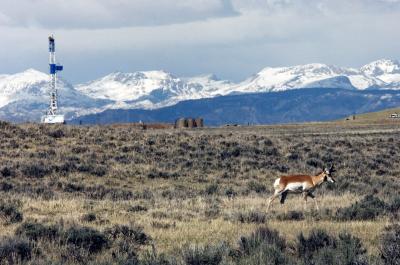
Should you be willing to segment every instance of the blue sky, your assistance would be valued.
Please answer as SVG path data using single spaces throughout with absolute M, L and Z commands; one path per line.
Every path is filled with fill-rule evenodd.
M 154 0 L 68 0 L 0 0 L 0 34 L 2 44 L 0 48 L 0 73 L 14 73 L 30 68 L 47 71 L 47 36 L 55 33 L 58 59 L 65 65 L 64 78 L 74 83 L 89 81 L 114 71 L 166 70 L 180 76 L 191 76 L 207 73 L 214 73 L 221 78 L 239 81 L 267 66 L 282 66 L 318 62 L 343 66 L 358 67 L 373 60 L 383 58 L 400 59 L 400 37 L 397 30 L 400 19 L 400 0 Z

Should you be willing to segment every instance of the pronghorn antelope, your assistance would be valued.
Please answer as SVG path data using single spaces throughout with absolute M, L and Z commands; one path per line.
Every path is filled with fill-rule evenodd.
M 334 183 L 335 181 L 331 174 L 335 171 L 333 164 L 329 169 L 325 168 L 321 173 L 315 176 L 305 175 L 295 175 L 283 176 L 275 180 L 274 185 L 275 194 L 271 196 L 268 203 L 267 212 L 269 209 L 271 204 L 277 197 L 281 196 L 280 203 L 282 204 L 284 203 L 288 193 L 302 193 L 306 205 L 307 201 L 307 196 L 313 199 L 315 203 L 317 209 L 319 210 L 318 204 L 315 197 L 312 193 L 316 188 L 324 182 L 327 181 Z

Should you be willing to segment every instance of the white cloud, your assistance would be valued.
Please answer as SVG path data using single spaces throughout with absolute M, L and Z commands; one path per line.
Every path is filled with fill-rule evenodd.
M 239 0 L 232 0 L 234 7 L 239 10 L 246 12 L 251 10 L 261 12 L 265 14 L 288 13 L 293 13 L 310 16 L 331 15 L 341 16 L 342 14 L 359 13 L 379 13 L 399 11 L 400 7 L 400 0 L 245 0 L 247 1 Z
M 189 22 L 191 21 L 202 20 L 214 17 L 229 16 L 238 14 L 233 10 L 230 0 L 159 0 L 155 1 L 145 0 L 66 0 L 19 0 L 17 5 L 15 1 L 0 0 L 0 10 L 11 19 L 4 21 L 0 20 L 0 25 L 7 26 L 19 26 L 47 28 L 47 29 L 72 28 L 78 29 L 85 28 L 110 28 L 140 26 L 149 26 Z

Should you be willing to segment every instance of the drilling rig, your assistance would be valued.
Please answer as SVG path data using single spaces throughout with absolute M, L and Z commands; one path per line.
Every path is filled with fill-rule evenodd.
M 47 111 L 47 115 L 42 116 L 41 122 L 44 123 L 50 124 L 65 123 L 64 119 L 64 115 L 58 114 L 57 81 L 57 72 L 63 71 L 63 66 L 57 64 L 55 56 L 55 40 L 53 36 L 49 36 L 49 63 L 50 85 L 49 83 L 50 91 L 50 105 Z

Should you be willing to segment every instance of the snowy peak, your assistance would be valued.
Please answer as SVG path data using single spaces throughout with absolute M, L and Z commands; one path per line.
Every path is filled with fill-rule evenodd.
M 100 79 L 103 81 L 113 81 L 122 83 L 126 84 L 135 83 L 135 80 L 146 79 L 151 79 L 162 80 L 175 78 L 173 75 L 162 70 L 160 71 L 146 71 L 130 73 L 119 72 L 115 72 L 108 75 Z
M 26 85 L 30 85 L 48 81 L 49 79 L 48 75 L 34 69 L 29 69 L 19 73 L 18 73 L 10 75 L 1 75 L 0 78 L 0 91 L 3 93 L 7 93 L 18 90 L 26 86 Z
M 211 83 L 217 81 L 221 81 L 220 77 L 219 79 L 215 74 L 203 74 L 205 75 L 201 75 L 192 77 L 183 78 L 183 80 L 184 80 L 191 83 Z
M 41 116 L 45 113 L 48 105 L 50 96 L 49 91 L 49 76 L 42 72 L 33 69 L 29 69 L 20 73 L 9 75 L 0 75 L 0 119 L 4 119 L 21 122 L 22 121 L 39 121 Z M 90 109 L 96 109 L 109 103 L 98 101 L 85 95 L 74 89 L 74 87 L 61 78 L 58 77 L 57 84 L 60 106 L 60 113 L 64 114 L 69 118 L 88 111 Z
M 357 72 L 352 69 L 346 69 L 324 64 L 313 63 L 313 64 L 300 65 L 291 67 L 278 67 L 274 68 L 270 67 L 265 68 L 257 74 L 237 86 L 235 90 L 244 93 L 248 91 L 257 92 L 268 92 L 310 87 L 314 87 L 319 84 L 322 84 L 325 79 L 330 81 L 324 82 L 325 86 L 329 84 L 331 88 L 343 88 L 344 81 L 343 78 L 333 79 L 335 77 L 351 75 Z M 345 88 L 354 88 L 354 87 L 346 83 Z
M 400 63 L 396 60 L 389 60 L 385 59 L 383 60 L 379 60 L 366 65 L 359 70 L 366 75 L 381 81 L 383 83 L 376 86 L 377 87 L 389 89 L 400 89 Z
M 334 66 L 324 64 L 316 63 L 311 63 L 313 64 L 299 65 L 291 67 L 270 68 L 270 67 L 264 69 L 259 73 L 267 73 L 273 71 L 277 72 L 278 73 L 289 73 L 292 75 L 305 75 L 314 76 L 329 75 L 340 74 L 344 72 L 341 68 Z
M 18 99 L 18 94 L 24 93 L 25 90 L 30 90 L 37 94 L 37 90 L 44 88 L 49 79 L 47 75 L 41 72 L 37 71 L 33 69 L 29 69 L 20 73 L 9 75 L 0 75 L 0 108 Z
M 268 67 L 246 80 L 236 84 L 225 80 L 221 80 L 216 76 L 211 74 L 185 78 L 179 78 L 165 71 L 152 71 L 128 73 L 116 72 L 88 83 L 76 86 L 79 91 L 93 98 L 100 99 L 108 99 L 116 102 L 112 108 L 143 108 L 150 109 L 173 105 L 182 100 L 208 98 L 223 95 L 242 93 L 273 92 L 293 89 L 321 87 L 326 88 L 361 89 L 373 89 L 386 88 L 395 89 L 399 87 L 400 81 L 400 74 L 388 74 L 397 72 L 398 66 L 397 61 L 381 60 L 367 65 L 362 69 L 344 68 L 326 64 L 316 63 L 286 67 Z M 372 76 L 369 71 L 378 72 L 375 68 L 387 74 L 376 76 Z
M 40 80 L 48 80 L 49 78 L 50 77 L 46 74 L 42 72 L 32 68 L 30 68 L 20 73 L 12 74 L 14 75 L 8 75 L 16 78 L 19 77 L 26 80 L 27 81 L 31 81 L 29 82 Z
M 259 74 L 274 72 L 277 73 L 288 73 L 292 75 L 298 75 L 319 76 L 323 76 L 338 75 L 351 73 L 357 70 L 343 68 L 332 65 L 323 64 L 319 63 L 310 63 L 312 64 L 299 65 L 288 67 L 267 67 L 262 70 Z
M 190 86 L 200 86 L 207 89 L 208 90 L 212 88 L 216 89 L 220 89 L 225 87 L 226 86 L 231 86 L 235 84 L 228 80 L 223 80 L 214 74 L 204 74 L 206 75 L 202 75 L 191 77 L 186 77 L 181 79 Z
M 149 109 L 162 107 L 175 104 L 181 100 L 196 99 L 208 97 L 212 97 L 227 93 L 223 92 L 233 85 L 228 81 L 220 80 L 214 75 L 206 75 L 188 78 L 179 78 L 165 71 L 146 71 L 144 72 L 125 73 L 117 72 L 113 73 L 104 77 L 82 85 L 78 85 L 77 89 L 88 96 L 99 99 L 107 99 L 115 101 L 113 108 L 144 108 Z
M 178 78 L 167 72 L 163 71 L 147 71 L 143 72 L 125 73 L 119 72 L 115 72 L 101 78 L 76 87 L 78 90 L 94 98 L 104 99 L 108 99 L 116 101 L 133 101 L 150 94 L 156 90 L 169 91 L 172 93 L 179 93 L 183 87 L 182 81 Z
M 339 88 L 352 90 L 355 89 L 350 80 L 349 77 L 345 76 L 337 76 L 325 79 L 306 84 L 304 88 Z
M 400 65 L 398 61 L 390 60 L 379 60 L 362 67 L 361 69 L 345 68 L 329 65 L 316 63 L 312 64 L 301 65 L 290 67 L 278 67 L 274 68 L 270 67 L 265 68 L 251 78 L 243 82 L 238 86 L 237 90 L 243 93 L 247 91 L 264 92 L 281 91 L 291 89 L 316 87 L 316 86 L 336 88 L 358 89 L 362 90 L 367 89 L 400 89 Z M 347 84 L 347 78 L 351 82 Z
M 370 76 L 378 76 L 388 74 L 400 74 L 400 63 L 396 60 L 392 60 L 384 59 L 382 60 L 378 60 L 364 66 L 360 69 L 362 73 L 363 73 Z

